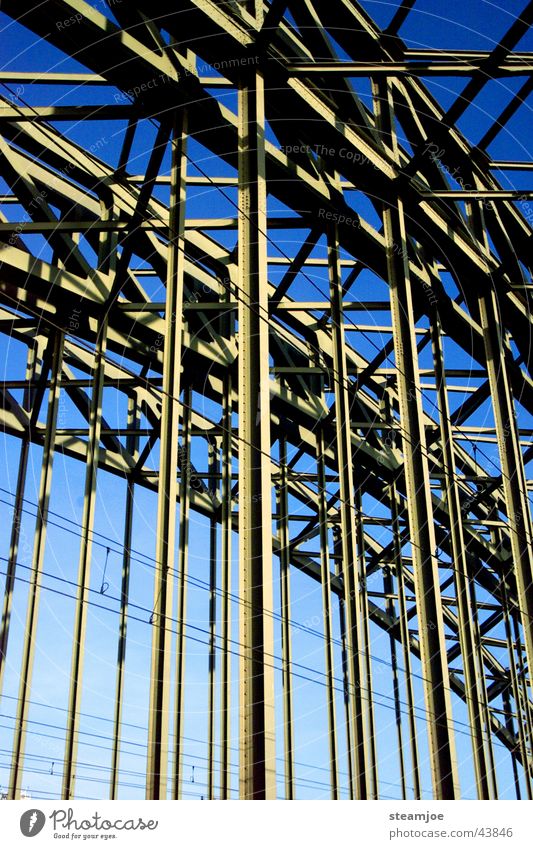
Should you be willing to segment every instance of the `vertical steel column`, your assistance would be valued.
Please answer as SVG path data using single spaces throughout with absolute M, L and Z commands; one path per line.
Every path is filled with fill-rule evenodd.
M 8 559 L 7 563 L 1 624 L 0 629 L 0 703 L 2 696 L 11 618 L 11 613 L 15 583 L 24 500 L 24 496 L 30 443 L 30 436 L 28 432 L 22 437 L 19 460 L 16 489 Z M 24 392 L 23 409 L 29 412 L 31 408 L 31 398 L 33 393 L 30 387 L 35 371 L 36 347 L 29 347 L 26 371 L 26 379 L 28 384 Z
M 0 702 L 2 696 L 11 618 L 13 595 L 15 584 L 21 525 L 23 513 L 24 495 L 30 443 L 26 435 L 21 441 L 13 517 L 11 531 L 9 554 L 7 563 L 1 626 L 0 635 Z
M 324 427 L 320 421 L 316 427 L 316 449 L 318 500 L 318 513 L 320 548 L 322 600 L 324 629 L 324 637 L 328 734 L 330 761 L 330 772 L 331 794 L 333 800 L 339 799 L 338 765 L 337 746 L 336 713 L 334 677 L 334 663 L 332 637 L 331 591 L 330 582 L 330 563 L 326 487 Z
M 398 495 L 394 481 L 389 487 L 394 557 L 398 597 L 400 635 L 403 652 L 403 659 L 405 670 L 405 684 L 411 759 L 413 780 L 413 799 L 421 799 L 420 763 L 419 758 L 415 709 L 415 699 L 411 658 L 411 651 L 403 567 L 401 537 L 397 501 Z
M 523 460 L 519 442 L 519 437 L 502 336 L 502 331 L 495 290 L 492 284 L 487 284 L 479 293 L 478 299 L 495 424 L 501 465 L 503 485 L 507 509 L 514 575 L 516 582 L 529 669 L 533 669 L 533 550 L 531 521 Z
M 507 729 L 516 740 L 516 734 L 513 719 L 512 706 L 507 686 L 502 693 L 502 703 L 505 716 L 505 725 Z M 520 781 L 517 765 L 518 761 L 516 754 L 516 746 L 510 752 L 515 790 L 516 799 L 521 801 L 522 797 Z
M 221 655 L 220 690 L 220 799 L 230 799 L 230 771 L 231 767 L 230 752 L 230 734 L 231 674 L 231 607 L 232 523 L 232 382 L 231 375 L 228 371 L 224 378 L 223 406 L 222 417 L 223 429 L 222 446 L 221 513 Z
M 277 494 L 278 520 L 280 572 L 281 624 L 282 648 L 282 672 L 284 719 L 285 798 L 292 801 L 295 797 L 294 774 L 294 747 L 292 681 L 292 661 L 290 619 L 290 546 L 287 468 L 287 443 L 285 434 L 283 430 L 283 422 L 280 422 L 279 449 L 279 463 L 280 475 Z
M 276 793 L 274 676 L 273 664 L 272 533 L 270 434 L 268 312 L 266 235 L 267 229 L 266 200 L 264 86 L 262 72 L 250 70 L 239 88 L 239 219 L 238 242 L 239 286 L 239 544 L 241 612 L 240 625 L 241 660 L 240 677 L 240 796 L 244 799 L 274 798 Z
M 183 394 L 182 439 L 180 455 L 179 524 L 177 591 L 176 658 L 176 680 L 174 741 L 175 745 L 172 796 L 173 800 L 181 798 L 183 776 L 183 739 L 185 692 L 186 632 L 188 567 L 189 522 L 190 510 L 191 426 L 192 393 L 190 385 L 186 385 Z
M 486 732 L 486 748 L 488 763 L 488 770 L 490 774 L 492 785 L 494 789 L 494 798 L 498 799 L 498 793 L 497 774 L 493 746 L 492 735 L 491 714 L 488 701 L 487 684 L 484 674 L 480 681 L 483 715 Z M 482 637 L 479 616 L 475 616 L 473 624 L 475 635 L 475 643 L 479 648 L 481 662 L 483 662 L 483 654 Z M 475 571 L 471 574 L 470 589 L 474 610 L 477 608 L 476 590 L 475 580 L 473 578 L 475 575 Z
M 526 671 L 526 666 L 522 650 L 522 643 L 517 615 L 512 615 L 512 621 L 514 642 L 518 661 L 517 665 L 518 677 L 522 702 L 522 707 L 524 718 L 524 732 L 527 757 L 527 762 L 523 767 L 529 772 L 530 778 L 530 782 L 533 775 L 533 735 L 531 711 L 531 702 L 528 695 L 528 687 Z
M 443 355 L 442 330 L 438 313 L 435 309 L 431 318 L 431 331 L 434 365 L 437 389 L 442 455 L 442 465 L 449 518 L 450 538 L 458 614 L 459 634 L 465 681 L 465 694 L 468 710 L 473 751 L 473 761 L 479 799 L 497 799 L 494 777 L 491 773 L 487 747 L 490 729 L 485 727 L 483 708 L 483 663 L 480 644 L 476 640 L 473 621 L 477 616 L 477 609 L 474 605 L 470 589 L 471 581 L 462 521 L 461 506 L 455 471 L 456 465 Z
M 102 421 L 102 403 L 105 374 L 105 361 L 107 342 L 107 316 L 100 326 L 95 352 L 93 382 L 90 408 L 89 431 L 86 460 L 86 471 L 80 554 L 77 581 L 76 603 L 73 640 L 63 773 L 62 799 L 71 799 L 74 792 L 79 722 L 82 692 L 82 681 L 89 594 L 94 522 L 96 506 L 97 477 Z
M 400 684 L 398 676 L 398 656 L 396 650 L 396 639 L 391 627 L 389 636 L 392 676 L 392 689 L 394 700 L 394 717 L 396 721 L 396 732 L 398 739 L 398 759 L 400 766 L 400 781 L 402 788 L 402 799 L 407 799 L 407 784 L 405 776 L 405 761 L 403 749 L 402 704 L 400 698 Z M 387 614 L 392 622 L 396 622 L 396 606 L 394 603 L 394 583 L 392 577 L 392 570 L 388 564 L 383 565 L 383 589 L 386 599 L 386 608 Z
M 399 196 L 384 203 L 383 213 L 397 377 L 397 381 L 411 540 L 421 655 L 434 794 L 437 799 L 455 799 L 459 791 L 452 721 L 450 687 L 439 580 L 429 474 L 417 358 L 403 202 Z M 398 163 L 398 150 L 393 124 L 390 85 L 377 82 L 375 86 L 377 123 L 385 143 L 392 146 Z
M 523 770 L 527 796 L 530 801 L 533 797 L 533 789 L 530 774 L 528 753 L 526 743 L 525 731 L 521 716 L 522 706 L 522 700 L 516 666 L 517 668 L 510 617 L 510 602 L 508 590 L 511 573 L 511 567 L 503 571 L 500 583 L 504 627 L 509 659 L 509 674 L 512 693 L 516 708 L 518 747 Z
M 359 588 L 361 615 L 362 656 L 361 660 L 364 671 L 364 679 L 366 719 L 366 730 L 368 750 L 368 768 L 373 790 L 373 798 L 378 798 L 378 780 L 376 738 L 373 702 L 373 691 L 370 634 L 370 621 L 368 604 L 364 531 L 361 491 L 354 481 L 354 496 L 356 539 Z
M 478 302 L 497 439 L 501 466 L 503 486 L 508 516 L 513 568 L 516 582 L 529 670 L 533 669 L 533 535 L 525 472 L 519 437 L 516 415 L 507 367 L 502 327 L 494 284 L 491 280 L 478 285 Z M 484 247 L 488 248 L 488 238 L 485 223 L 482 203 L 468 203 L 467 208 L 473 233 Z
M 30 703 L 32 676 L 37 633 L 42 571 L 44 560 L 53 463 L 61 381 L 64 341 L 63 333 L 58 331 L 50 338 L 50 344 L 53 348 L 50 385 L 42 461 L 32 563 L 23 646 L 12 755 L 12 762 L 8 792 L 8 799 L 19 799 L 23 774 L 27 719 Z
M 117 655 L 117 666 L 112 753 L 110 787 L 110 798 L 113 800 L 118 798 L 121 723 L 125 671 L 128 607 L 131 560 L 131 554 L 134 502 L 134 480 L 129 476 L 126 480 L 127 491 L 126 495 L 124 532 L 121 593 L 121 601 Z M 132 396 L 128 398 L 128 430 L 137 429 L 139 424 L 138 405 L 136 397 Z M 129 432 L 127 439 L 127 449 L 133 459 L 137 459 L 138 453 L 139 437 Z
M 355 791 L 357 799 L 375 798 L 377 792 L 370 767 L 371 757 L 369 753 L 368 696 L 366 690 L 361 648 L 363 642 L 356 537 L 350 409 L 348 391 L 349 381 L 346 362 L 341 276 L 339 256 L 337 227 L 333 226 L 328 233 L 328 261 L 330 284 L 331 318 L 335 391 L 335 410 L 337 457 L 340 491 L 342 570 L 346 601 L 348 649 L 348 661 L 351 678 L 350 698 L 353 729 L 353 748 Z
M 209 581 L 209 644 L 208 677 L 209 684 L 208 699 L 208 775 L 207 797 L 212 801 L 215 797 L 215 749 L 216 679 L 216 618 L 217 596 L 217 520 L 214 514 L 210 520 L 210 558 Z M 218 456 L 218 443 L 209 439 L 208 448 L 209 481 L 212 494 L 217 492 L 217 479 L 219 467 Z
M 383 563 L 382 569 L 383 575 L 383 589 L 386 601 L 386 610 L 391 622 L 389 633 L 389 640 L 391 660 L 393 695 L 398 747 L 398 756 L 402 794 L 404 800 L 408 798 L 405 756 L 400 683 L 398 668 L 397 638 L 395 632 L 395 628 L 400 620 L 397 616 L 396 605 L 396 598 L 399 602 L 400 588 L 400 581 L 397 579 L 397 590 L 395 594 L 394 573 L 391 563 Z M 392 561 L 396 570 L 402 570 L 401 555 L 401 546 L 398 537 L 398 526 L 394 522 L 393 517 L 397 515 L 392 509 L 392 498 L 396 498 L 396 492 L 393 486 L 388 486 L 388 495 L 391 502 Z M 383 394 L 380 404 L 380 410 L 385 426 L 391 418 L 390 390 L 386 390 Z M 382 436 L 385 446 L 396 447 L 396 435 L 393 427 L 384 427 Z M 408 697 L 408 715 L 410 720 L 410 711 L 411 705 Z
M 105 314 L 99 328 L 96 342 L 92 391 L 89 415 L 89 428 L 86 461 L 86 472 L 83 510 L 74 625 L 69 697 L 66 728 L 65 751 L 63 770 L 62 797 L 69 800 L 74 795 L 76 763 L 77 758 L 82 687 L 90 582 L 94 522 L 96 509 L 97 479 L 102 421 L 102 410 L 107 342 L 108 314 Z M 117 233 L 110 232 L 99 234 L 98 269 L 108 274 L 116 259 Z M 101 197 L 100 202 L 102 220 L 107 221 L 112 218 L 113 210 L 112 202 L 106 203 Z
M 348 657 L 348 644 L 346 622 L 346 587 L 344 587 L 343 595 L 339 597 L 339 626 L 341 641 L 341 648 L 343 683 L 344 720 L 346 736 L 348 779 L 349 800 L 354 800 L 356 796 L 356 790 L 354 770 L 354 748 L 352 740 L 350 683 L 350 673 Z M 342 578 L 342 545 L 340 528 L 334 525 L 333 534 L 336 576 Z
M 531 770 L 520 712 L 521 694 L 515 666 L 514 650 L 509 618 L 509 580 L 512 573 L 516 582 L 519 609 L 524 633 L 528 669 L 533 669 L 533 539 L 526 480 L 513 399 L 507 367 L 502 328 L 494 285 L 492 280 L 478 286 L 478 301 L 495 426 L 501 466 L 503 487 L 507 510 L 512 556 L 511 563 L 505 565 L 501 581 L 506 637 L 509 648 L 511 681 L 516 705 L 519 743 L 528 799 L 533 797 Z M 473 233 L 484 247 L 489 247 L 482 205 L 470 203 L 467 208 Z M 525 696 L 530 699 L 526 685 Z
M 146 798 L 151 799 L 165 799 L 167 795 L 169 724 L 172 589 L 175 553 L 180 374 L 181 351 L 183 327 L 183 284 L 185 260 L 184 234 L 186 187 L 186 138 L 187 128 L 185 112 L 176 113 L 172 137 L 171 185 L 165 321 L 165 339 L 163 365 L 163 379 L 156 543 L 156 568 L 154 585 L 153 630 L 149 717 Z
M 400 778 L 402 793 L 402 799 L 407 800 L 407 791 L 403 736 L 402 716 L 397 657 L 396 640 L 392 628 L 389 635 L 391 662 L 394 707 L 398 746 L 398 756 L 400 771 Z M 396 610 L 393 577 L 392 570 L 388 564 L 383 564 L 383 589 L 386 600 L 386 612 L 392 622 L 396 622 Z

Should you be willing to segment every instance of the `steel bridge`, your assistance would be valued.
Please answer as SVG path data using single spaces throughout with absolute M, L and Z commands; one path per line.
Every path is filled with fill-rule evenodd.
M 533 54 L 517 50 L 533 19 L 533 2 L 513 17 L 491 50 L 409 49 L 401 33 L 425 0 L 390 3 L 390 22 L 382 29 L 355 0 L 218 0 L 3 1 L 1 10 L 14 61 L 0 75 L 0 327 L 2 338 L 1 422 L 3 446 L 0 672 L 2 758 L 0 780 L 8 799 L 31 791 L 57 798 L 319 798 L 532 798 L 533 543 L 528 472 L 533 456 L 533 383 L 530 304 L 533 191 L 508 187 L 532 162 L 490 155 L 526 108 L 533 81 Z M 507 86 L 505 101 L 478 135 L 457 128 L 495 85 Z M 461 91 L 441 106 L 434 84 L 454 79 Z

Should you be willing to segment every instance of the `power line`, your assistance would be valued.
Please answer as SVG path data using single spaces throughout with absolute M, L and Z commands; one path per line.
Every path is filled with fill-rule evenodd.
M 325 688 L 327 686 L 326 682 L 314 679 L 300 672 L 295 671 L 291 668 L 291 673 L 294 677 Z M 470 730 L 463 732 L 459 726 L 470 729 L 468 724 L 452 718 L 449 722 L 456 727 L 456 733 L 470 737 Z M 75 600 L 77 597 L 70 594 L 44 585 L 39 585 L 39 588 L 70 599 Z M 100 609 L 113 614 L 117 615 L 121 612 L 108 607 L 88 600 L 87 605 Z M 302 664 L 292 662 L 291 667 L 295 666 L 315 674 L 325 677 L 325 673 Z M 210 642 L 188 633 L 187 639 L 205 646 L 209 646 Z M 194 626 L 189 623 L 184 623 L 186 630 L 191 628 L 195 630 L 209 635 L 209 631 L 198 626 Z M 344 681 L 334 677 L 335 680 L 343 686 L 334 686 L 334 690 L 339 693 L 345 694 Z M 393 701 L 393 697 L 373 689 L 372 692 L 373 697 L 376 695 L 388 700 Z M 150 625 L 150 622 L 145 619 L 130 614 L 129 618 L 145 625 Z M 275 671 L 281 672 L 283 668 L 275 666 L 272 662 L 265 661 L 265 665 L 271 668 Z M 376 703 L 388 710 L 394 711 L 396 707 L 382 702 L 376 701 Z M 77 587 L 76 583 L 55 576 L 51 576 L 56 580 Z M 425 705 L 418 705 L 417 707 L 426 717 L 430 715 Z M 242 655 L 237 649 L 228 649 L 229 653 L 241 659 Z M 266 654 L 272 658 L 272 660 L 281 662 L 280 656 Z M 230 642 L 239 647 L 243 645 L 238 641 L 230 638 Z M 174 629 L 165 625 L 165 630 L 169 631 L 173 634 L 177 634 Z M 142 608 L 140 605 L 130 605 L 149 613 L 148 608 Z M 361 692 L 366 690 L 365 685 L 358 685 Z M 18 578 L 24 583 L 30 584 L 29 580 L 22 578 Z M 176 623 L 172 617 L 165 617 L 170 621 Z M 31 568 L 20 564 L 22 568 L 29 569 Z M 423 720 L 425 716 L 420 716 L 416 718 Z M 407 704 L 402 699 L 399 704 Z M 89 589 L 89 591 L 95 593 L 97 590 Z M 43 574 L 49 577 L 48 573 L 41 573 Z M 0 571 L 5 576 L 5 572 Z M 404 715 L 408 712 L 403 711 Z

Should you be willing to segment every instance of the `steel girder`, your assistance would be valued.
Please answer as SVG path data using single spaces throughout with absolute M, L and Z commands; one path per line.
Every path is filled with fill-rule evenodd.
M 21 581 L 18 534 L 29 447 L 42 446 L 42 473 L 8 793 L 18 798 L 23 777 L 54 453 L 87 462 L 61 796 L 74 797 L 93 539 L 95 499 L 105 486 L 100 469 L 128 481 L 109 796 L 119 794 L 134 488 L 157 493 L 154 605 L 148 623 L 152 636 L 146 788 L 148 798 L 182 797 L 187 645 L 191 632 L 187 603 L 190 511 L 211 520 L 210 593 L 222 592 L 218 645 L 216 605 L 210 607 L 208 797 L 231 797 L 232 680 L 239 679 L 239 792 L 242 798 L 269 798 L 281 793 L 275 758 L 276 723 L 286 726 L 282 773 L 287 799 L 297 797 L 298 721 L 292 689 L 302 664 L 290 642 L 298 626 L 291 614 L 292 570 L 320 583 L 327 700 L 322 732 L 328 743 L 331 797 L 381 798 L 379 692 L 375 686 L 379 628 L 389 635 L 401 792 L 419 797 L 430 778 L 435 798 L 457 798 L 462 792 L 456 753 L 458 699 L 466 702 L 476 794 L 483 799 L 499 795 L 494 745 L 509 749 L 517 795 L 531 796 L 532 539 L 527 465 L 533 453 L 525 424 L 533 411 L 529 304 L 531 229 L 514 202 L 531 194 L 503 191 L 493 173 L 502 165 L 468 142 L 455 126 L 465 102 L 444 112 L 419 77 L 465 74 L 470 100 L 496 75 L 532 75 L 531 55 L 511 52 L 530 22 L 531 4 L 492 53 L 411 51 L 393 33 L 382 32 L 356 2 L 282 3 L 182 2 L 108 4 L 114 19 L 80 0 L 49 0 L 36 6 L 5 1 L 2 11 L 86 67 L 86 74 L 9 72 L 0 115 L 0 169 L 6 185 L 0 229 L 1 331 L 28 354 L 1 384 L 3 433 L 20 439 L 21 450 L 6 577 L 0 648 L 0 676 L 8 664 L 15 586 Z M 232 665 L 232 533 L 238 533 L 238 662 Z M 68 87 L 72 105 L 34 106 L 30 94 L 40 84 Z M 276 679 L 273 562 L 280 560 L 281 684 Z M 217 192 L 211 215 L 189 217 L 195 185 Z M 143 127 L 157 130 L 141 174 L 132 148 Z M 85 423 L 58 424 L 60 394 L 67 397 Z M 117 165 L 106 154 L 108 125 L 124 136 Z M 106 85 L 107 103 L 76 104 L 77 85 L 90 93 Z M 217 733 L 213 718 L 217 686 L 220 694 L 220 786 L 215 783 Z M 123 421 L 109 425 L 107 393 L 125 400 Z M 90 141 L 79 146 L 62 126 L 82 119 Z M 372 82 L 373 104 L 365 104 L 352 80 L 363 76 Z M 420 759 L 418 711 L 428 735 L 428 765 Z M 196 466 L 197 444 L 209 443 L 210 463 Z M 490 474 L 481 452 L 492 443 L 498 450 Z M 479 424 L 488 403 L 495 426 Z M 340 642 L 331 619 L 340 616 Z M 200 161 L 206 148 L 216 164 Z M 344 706 L 336 692 L 341 674 Z M 431 345 L 432 366 L 422 365 Z M 414 692 L 419 678 L 425 702 Z M 339 770 L 349 778 L 342 791 Z

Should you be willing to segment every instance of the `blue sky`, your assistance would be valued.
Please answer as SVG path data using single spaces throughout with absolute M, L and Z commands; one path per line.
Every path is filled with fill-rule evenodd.
M 54 466 L 52 497 L 33 683 L 24 785 L 35 797 L 60 795 L 72 629 L 84 482 L 84 465 L 57 453 Z M 103 471 L 99 475 L 88 621 L 77 795 L 101 799 L 107 795 L 114 696 L 122 543 L 126 483 Z M 134 522 L 132 583 L 124 701 L 120 791 L 123 798 L 144 798 L 148 686 L 152 630 L 150 622 L 155 543 L 155 494 L 137 486 Z M 291 573 L 293 655 L 298 664 L 294 674 L 297 798 L 329 798 L 329 783 L 320 586 L 296 570 Z M 206 518 L 191 514 L 188 601 L 187 677 L 185 737 L 186 799 L 206 795 L 207 676 L 209 528 Z M 526 3 L 507 0 L 504 7 L 481 0 L 419 0 L 399 33 L 411 48 L 492 49 Z M 22 640 L 40 470 L 41 449 L 31 447 L 9 658 L 0 716 L 0 785 L 6 787 Z M 399 798 L 399 771 L 397 759 L 388 635 L 371 624 L 381 797 Z M 5 43 L 3 70 L 84 71 L 84 67 L 0 13 L 0 29 Z M 467 137 L 476 143 L 522 82 L 503 79 L 490 82 L 458 123 Z M 495 159 L 531 158 L 531 101 L 525 104 L 488 150 Z M 101 155 L 110 165 L 116 165 L 124 136 L 124 123 L 62 124 L 58 128 L 72 140 L 86 147 L 105 137 Z M 112 102 L 114 88 L 69 89 L 25 86 L 24 101 L 32 105 Z M 0 502 L 0 526 L 10 529 L 20 443 L 6 435 L 0 448 L 4 471 Z M 465 705 L 454 698 L 454 717 L 463 796 L 475 797 Z M 233 190 L 226 190 L 227 201 L 215 189 L 191 191 L 187 216 L 231 215 Z M 413 658 L 424 798 L 431 797 L 420 664 Z M 237 737 L 238 662 L 237 541 L 235 536 L 232 613 L 234 646 L 232 734 L 234 748 Z M 23 348 L 16 340 L 0 337 L 3 379 L 21 375 Z M 146 121 L 136 138 L 131 169 L 139 174 L 145 168 L 156 130 Z M 466 85 L 465 78 L 425 80 L 434 96 L 447 108 Z M 233 171 L 193 140 L 189 154 L 209 175 L 229 174 Z M 508 752 L 495 740 L 502 798 L 514 798 Z M 369 271 L 359 277 L 358 297 L 386 298 L 386 285 Z M 388 338 L 351 333 L 348 340 L 370 359 Z M 338 616 L 334 616 L 338 728 L 342 728 L 341 660 Z M 388 25 L 397 3 L 369 2 L 362 4 L 380 25 Z M 124 401 L 111 390 L 105 398 L 105 415 L 111 423 L 124 421 Z M 277 735 L 280 796 L 283 792 L 282 754 L 283 736 L 281 700 L 277 698 Z M 500 175 L 504 187 L 532 188 L 527 173 L 514 172 Z M 291 255 L 304 234 L 293 230 L 280 233 L 281 249 Z M 465 354 L 447 338 L 444 349 L 448 362 L 463 368 Z M 69 400 L 64 397 L 63 426 L 77 426 L 82 419 Z M 0 577 L 3 582 L 10 537 L 4 531 L 0 544 Z M 206 469 L 203 441 L 193 440 L 193 463 Z M 153 298 L 163 300 L 162 281 L 142 279 Z M 301 299 L 317 296 L 310 283 L 300 278 L 296 292 Z M 51 253 L 38 236 L 26 242 L 47 261 Z M 368 496 L 363 505 L 366 514 L 385 515 L 384 508 Z M 316 268 L 311 271 L 313 282 L 326 292 L 327 276 Z M 279 563 L 274 559 L 275 612 L 279 611 Z M 237 793 L 238 752 L 232 748 L 232 788 Z M 476 424 L 493 424 L 489 407 L 481 408 Z M 498 463 L 494 446 L 484 446 L 485 463 Z M 271 197 L 269 210 L 278 215 L 286 213 L 281 203 Z M 533 50 L 532 33 L 522 40 L 516 49 Z M 276 618 L 275 658 L 281 655 L 280 628 Z M 429 347 L 420 357 L 421 367 L 432 367 Z M 376 540 L 388 542 L 388 530 L 375 528 Z M 358 199 L 362 212 L 375 217 L 367 200 Z M 275 660 L 277 693 L 281 693 L 281 673 Z M 344 735 L 339 731 L 340 759 L 345 755 Z M 426 392 L 426 408 L 430 413 L 434 393 Z M 391 318 L 385 311 L 376 321 L 387 325 Z M 346 766 L 342 767 L 341 784 L 346 795 Z M 100 593 L 105 565 L 108 590 Z M 313 255 L 326 255 L 322 239 Z M 408 740 L 404 701 L 403 739 Z M 279 279 L 280 270 L 272 269 L 271 280 Z M 382 591 L 381 578 L 371 588 Z M 168 172 L 168 150 L 162 173 Z M 160 188 L 159 197 L 166 200 L 166 189 Z M 302 526 L 294 521 L 293 534 Z M 525 414 L 521 423 L 532 425 Z M 157 465 L 157 448 L 151 461 Z

